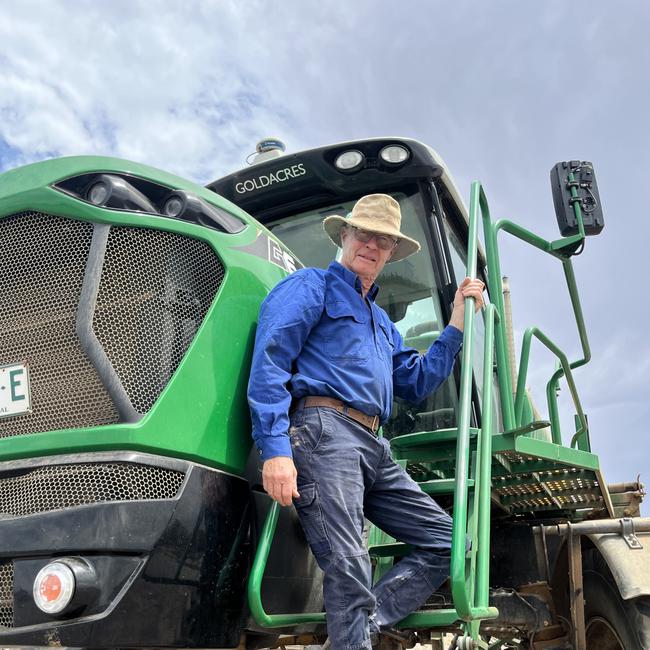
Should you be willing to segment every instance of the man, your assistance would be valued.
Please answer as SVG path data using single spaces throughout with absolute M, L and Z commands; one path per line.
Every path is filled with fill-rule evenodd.
M 282 506 L 295 505 L 308 542 L 324 574 L 323 586 L 329 641 L 334 650 L 368 650 L 379 634 L 419 607 L 449 575 L 451 519 L 391 457 L 389 443 L 376 435 L 378 427 L 389 417 L 394 394 L 417 404 L 447 379 L 462 341 L 465 297 L 474 297 L 477 310 L 482 304 L 483 282 L 466 278 L 456 293 L 450 324 L 424 355 L 404 346 L 402 338 L 384 311 L 374 303 L 379 288 L 373 283 L 387 262 L 401 260 L 419 250 L 419 243 L 400 233 L 401 215 L 398 202 L 386 194 L 362 196 L 347 219 L 330 215 L 323 222 L 326 233 L 342 250 L 340 262 L 333 262 L 328 269 L 301 269 L 278 284 L 262 304 L 248 392 L 253 424 L 253 435 L 261 457 L 264 489 Z M 372 588 L 370 560 L 362 539 L 364 516 L 392 536 L 414 548 Z

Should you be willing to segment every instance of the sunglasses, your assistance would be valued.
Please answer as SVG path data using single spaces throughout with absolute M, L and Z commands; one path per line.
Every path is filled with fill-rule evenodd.
M 398 240 L 389 236 L 379 234 L 358 228 L 354 226 L 349 226 L 356 240 L 364 243 L 368 243 L 374 237 L 378 247 L 383 250 L 391 250 L 397 245 Z

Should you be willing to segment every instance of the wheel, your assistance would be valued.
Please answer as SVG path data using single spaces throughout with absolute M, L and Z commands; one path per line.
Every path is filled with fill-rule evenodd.
M 650 598 L 643 597 L 627 601 L 622 599 L 613 580 L 594 571 L 584 571 L 584 582 L 586 635 L 586 645 L 589 650 L 650 650 Z

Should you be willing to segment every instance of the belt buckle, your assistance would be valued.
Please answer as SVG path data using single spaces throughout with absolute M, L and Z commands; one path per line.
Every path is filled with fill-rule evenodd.
M 380 422 L 379 420 L 379 416 L 375 415 L 372 420 L 371 427 L 371 432 L 376 433 L 379 427 Z

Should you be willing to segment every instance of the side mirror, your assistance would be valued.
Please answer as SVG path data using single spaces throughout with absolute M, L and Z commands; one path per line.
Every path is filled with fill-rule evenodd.
M 551 170 L 550 174 L 554 205 L 560 231 L 563 237 L 578 234 L 578 222 L 575 212 L 574 204 L 578 204 L 581 210 L 582 218 L 586 235 L 597 235 L 602 231 L 604 224 L 602 209 L 593 167 L 591 162 L 575 160 L 557 163 Z

